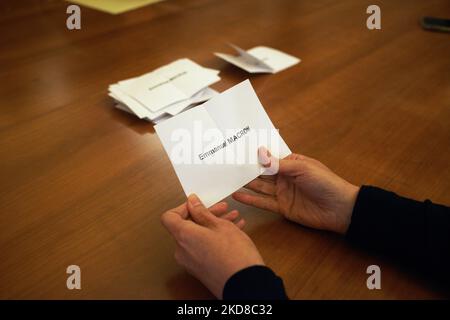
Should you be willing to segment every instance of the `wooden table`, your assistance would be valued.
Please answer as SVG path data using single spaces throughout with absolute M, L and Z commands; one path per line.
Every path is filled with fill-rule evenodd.
M 179 58 L 188 57 L 204 66 L 221 70 L 222 80 L 212 87 L 221 91 L 249 78 L 272 120 L 292 149 L 319 159 L 352 183 L 377 185 L 417 199 L 428 198 L 450 206 L 450 34 L 423 32 L 418 22 L 423 15 L 450 16 L 450 3 L 445 0 L 410 1 L 378 1 L 382 14 L 382 30 L 369 31 L 366 27 L 368 1 L 350 1 L 170 0 L 116 16 L 82 8 L 82 29 L 74 32 L 65 28 L 67 3 L 62 1 L 11 1 L 0 3 L 0 164 L 0 298 L 76 299 L 81 298 L 148 299 L 213 298 L 205 288 L 174 262 L 174 242 L 160 224 L 160 213 L 181 203 L 185 197 L 171 165 L 151 124 L 114 109 L 112 100 L 107 95 L 108 84 L 142 74 Z M 248 224 L 246 230 L 260 250 L 268 265 L 283 277 L 289 296 L 298 299 L 362 299 L 432 298 L 443 297 L 444 293 L 388 259 L 355 249 L 338 236 L 301 227 L 271 213 L 246 207 L 230 200 L 232 206 L 240 209 Z M 214 57 L 214 51 L 230 52 L 227 41 L 248 48 L 261 44 L 277 48 L 303 59 L 299 65 L 274 75 L 250 75 Z M 366 268 L 372 264 L 380 265 L 382 272 L 382 290 L 368 290 Z M 72 264 L 80 265 L 82 290 L 66 289 L 66 267 Z

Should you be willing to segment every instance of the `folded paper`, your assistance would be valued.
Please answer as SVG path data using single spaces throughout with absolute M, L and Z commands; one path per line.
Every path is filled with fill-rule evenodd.
M 174 168 L 186 195 L 196 193 L 206 206 L 210 206 L 231 194 L 261 174 L 265 169 L 257 162 L 257 151 L 259 146 L 264 146 L 271 150 L 274 155 L 281 158 L 285 157 L 291 153 L 288 147 L 275 128 L 265 111 L 250 83 L 247 80 L 215 96 L 203 104 L 186 111 L 155 125 L 155 129 Z
M 221 53 L 215 53 L 215 55 L 232 64 L 250 73 L 277 73 L 300 62 L 301 60 L 293 56 L 272 48 L 260 46 L 250 49 L 246 51 L 234 45 L 230 44 L 230 46 L 236 50 L 239 55 L 237 56 Z
M 160 68 L 138 77 L 120 81 L 109 86 L 109 94 L 113 99 L 117 101 L 116 107 L 129 113 L 133 113 L 140 118 L 155 122 L 155 120 L 175 115 L 198 103 L 206 101 L 216 94 L 217 92 L 208 86 L 220 80 L 219 71 L 203 67 L 188 59 L 180 59 Z

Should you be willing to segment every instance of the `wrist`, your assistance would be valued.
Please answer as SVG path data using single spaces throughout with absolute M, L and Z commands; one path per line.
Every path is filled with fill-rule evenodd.
M 342 235 L 346 234 L 350 225 L 353 211 L 358 194 L 361 187 L 353 185 L 349 183 L 346 189 L 344 200 L 344 205 L 341 212 L 338 215 L 337 221 L 338 221 L 336 232 Z

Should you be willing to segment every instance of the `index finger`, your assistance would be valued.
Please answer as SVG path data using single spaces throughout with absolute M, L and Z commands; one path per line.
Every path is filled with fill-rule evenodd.
M 181 216 L 181 215 L 176 212 L 172 210 L 164 212 L 161 217 L 161 221 L 163 225 L 169 232 L 174 238 L 177 238 L 180 232 L 179 232 L 183 224 L 183 222 L 187 222 L 187 220 L 184 220 Z
M 208 230 L 200 225 L 189 219 L 184 219 L 177 213 L 173 211 L 166 211 L 161 217 L 161 221 L 163 225 L 178 244 L 182 244 L 187 242 L 196 241 L 200 237 L 204 236 L 204 232 Z
M 166 212 L 171 212 L 175 213 L 179 215 L 184 219 L 188 219 L 187 218 L 189 214 L 188 213 L 187 205 L 188 204 L 184 203 L 180 205 L 179 206 L 169 210 Z

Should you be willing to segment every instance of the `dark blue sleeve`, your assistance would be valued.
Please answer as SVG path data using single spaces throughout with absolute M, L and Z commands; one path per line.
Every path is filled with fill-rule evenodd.
M 355 204 L 349 229 L 346 236 L 351 242 L 368 249 L 394 257 L 412 268 L 416 269 L 427 276 L 437 278 L 441 282 L 450 283 L 450 208 L 441 205 L 435 204 L 428 200 L 421 202 L 405 198 L 379 188 L 368 186 L 363 186 L 360 191 Z
M 349 241 L 357 245 L 373 251 L 388 255 L 407 263 L 410 267 L 418 269 L 429 277 L 433 277 L 446 284 L 450 284 L 450 220 L 450 208 L 441 205 L 435 204 L 428 200 L 421 202 L 405 198 L 379 188 L 368 186 L 362 186 L 357 198 L 352 215 L 351 223 L 347 232 L 346 237 Z M 229 279 L 224 288 L 223 299 L 289 299 L 286 295 L 282 280 L 270 269 L 264 266 L 254 266 L 239 271 Z
M 283 300 L 288 299 L 285 290 L 282 279 L 277 276 L 272 270 L 264 266 L 252 266 L 235 273 L 226 283 L 223 292 L 223 300 Z

